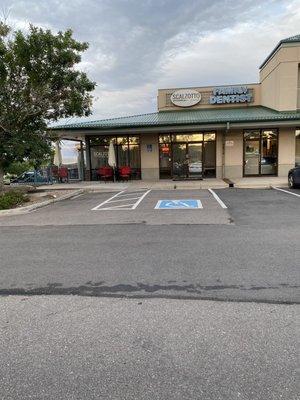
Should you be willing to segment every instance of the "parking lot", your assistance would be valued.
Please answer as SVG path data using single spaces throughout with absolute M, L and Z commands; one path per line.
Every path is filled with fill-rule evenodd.
M 0 226 L 21 225 L 65 225 L 124 224 L 173 225 L 199 225 L 203 224 L 212 225 L 228 225 L 243 223 L 272 225 L 276 223 L 294 223 L 298 218 L 294 215 L 297 208 L 300 204 L 300 190 L 283 188 L 265 189 L 222 189 L 214 190 L 210 189 L 204 190 L 150 190 L 146 187 L 135 190 L 122 190 L 117 192 L 101 193 L 97 192 L 85 193 L 74 197 L 22 215 L 10 216 L 0 218 Z
M 60 202 L 21 216 L 14 216 L 0 219 L 0 224 L 14 225 L 20 223 L 33 225 L 100 224 L 138 224 L 161 225 L 184 224 L 232 224 L 226 205 L 215 191 L 211 190 L 150 190 L 146 188 L 137 190 L 126 190 L 109 193 L 86 193 L 65 201 Z
M 137 191 L 124 190 L 108 193 L 86 193 L 68 200 L 58 202 L 30 213 L 0 218 L 0 248 L 5 249 L 0 255 L 2 274 L 0 281 L 0 293 L 6 294 L 23 293 L 65 293 L 103 295 L 197 297 L 201 298 L 278 301 L 293 302 L 298 301 L 299 277 L 300 203 L 299 190 L 287 191 L 272 189 L 220 189 L 212 192 L 208 190 L 149 190 L 145 188 Z

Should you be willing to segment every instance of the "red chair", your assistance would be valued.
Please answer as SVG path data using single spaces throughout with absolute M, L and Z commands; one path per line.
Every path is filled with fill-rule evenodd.
M 97 171 L 97 173 L 99 177 L 100 181 L 102 179 L 106 182 L 108 180 L 112 180 L 113 178 L 113 169 L 109 167 L 100 167 Z
M 68 172 L 68 168 L 64 167 L 60 167 L 58 170 L 58 177 L 60 182 L 68 182 L 69 178 Z
M 119 178 L 123 180 L 127 180 L 128 181 L 130 179 L 131 175 L 131 167 L 127 166 L 124 166 L 119 168 Z

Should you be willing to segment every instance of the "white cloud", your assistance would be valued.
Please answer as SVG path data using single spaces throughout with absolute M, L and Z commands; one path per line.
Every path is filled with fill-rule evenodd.
M 135 0 L 126 1 L 122 0 L 75 0 L 71 3 L 64 0 L 3 0 L 11 9 L 10 17 L 17 28 L 24 29 L 29 21 L 44 27 L 49 27 L 55 31 L 72 27 L 76 38 L 90 42 L 90 49 L 84 54 L 80 66 L 98 85 L 95 92 L 94 113 L 90 119 L 97 119 L 156 111 L 157 88 L 164 87 L 197 86 L 214 84 L 249 83 L 258 80 L 258 67 L 279 41 L 286 37 L 299 34 L 300 20 L 300 0 L 228 0 L 224 2 L 217 0 L 191 0 L 187 1 L 177 0 L 149 0 L 145 1 Z

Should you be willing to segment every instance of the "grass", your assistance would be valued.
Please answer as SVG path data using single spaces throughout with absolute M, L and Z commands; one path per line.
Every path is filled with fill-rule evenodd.
M 2 193 L 0 193 L 0 210 L 4 210 L 16 207 L 23 204 L 24 203 L 29 201 L 28 197 L 24 192 L 20 190 L 14 189 L 15 190 L 10 190 L 6 192 Z

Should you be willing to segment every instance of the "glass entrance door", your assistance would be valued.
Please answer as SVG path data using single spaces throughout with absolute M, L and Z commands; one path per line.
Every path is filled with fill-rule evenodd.
M 179 178 L 202 178 L 202 143 L 173 143 L 173 176 Z
M 188 173 L 188 177 L 201 178 L 202 176 L 202 143 L 196 143 L 192 144 L 191 143 L 187 144 L 187 149 Z
M 278 134 L 277 130 L 250 130 L 244 132 L 244 176 L 275 175 L 277 174 L 278 146 Z
M 249 140 L 245 140 L 245 146 L 244 167 L 244 175 L 259 175 L 260 165 L 260 141 L 251 139 Z
M 186 178 L 188 169 L 187 166 L 188 166 L 187 161 L 187 146 L 184 142 L 184 144 L 178 143 L 173 143 L 173 176 L 175 177 L 182 178 Z

